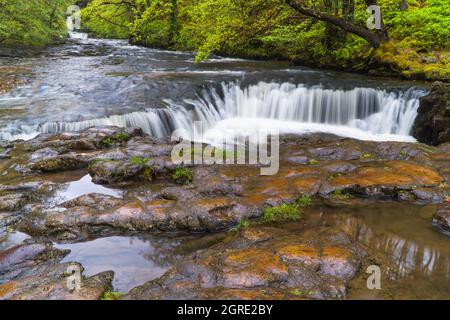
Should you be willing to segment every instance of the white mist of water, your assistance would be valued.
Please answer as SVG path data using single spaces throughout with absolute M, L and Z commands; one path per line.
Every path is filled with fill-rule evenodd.
M 265 130 L 275 128 L 287 133 L 324 132 L 365 140 L 373 140 L 414 141 L 410 134 L 417 112 L 422 91 L 412 89 L 397 93 L 369 88 L 355 88 L 351 90 L 334 90 L 317 87 L 306 87 L 289 83 L 269 83 L 261 82 L 243 89 L 236 83 L 222 85 L 221 95 L 215 90 L 205 90 L 197 100 L 184 100 L 185 106 L 167 100 L 167 108 L 142 111 L 77 122 L 50 122 L 33 125 L 22 125 L 0 131 L 0 139 L 12 140 L 18 137 L 32 136 L 37 133 L 76 132 L 95 126 L 108 125 L 123 127 L 140 127 L 147 133 L 157 137 L 169 136 L 176 129 L 192 130 L 193 121 L 201 121 L 206 129 L 215 129 L 219 130 L 253 128 L 263 125 Z

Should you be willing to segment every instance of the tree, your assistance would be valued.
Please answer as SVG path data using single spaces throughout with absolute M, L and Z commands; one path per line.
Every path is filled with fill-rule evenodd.
M 366 28 L 353 23 L 349 20 L 339 15 L 339 6 L 337 0 L 335 3 L 335 8 L 337 8 L 333 14 L 329 13 L 328 12 L 331 7 L 328 1 L 328 7 L 326 4 L 323 11 L 312 8 L 307 5 L 305 0 L 285 0 L 288 6 L 289 6 L 301 14 L 327 23 L 338 27 L 345 31 L 358 36 L 366 40 L 375 48 L 379 47 L 383 42 L 388 40 L 387 32 L 382 22 L 382 30 L 374 32 L 369 30 Z M 351 7 L 346 0 L 344 7 L 344 15 L 351 18 Z M 376 5 L 376 0 L 366 0 L 366 5 Z

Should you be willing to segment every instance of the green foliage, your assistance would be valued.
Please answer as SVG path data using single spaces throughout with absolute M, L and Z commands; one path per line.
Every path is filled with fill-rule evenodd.
M 450 4 L 448 0 L 428 0 L 425 7 L 418 4 L 412 6 L 406 11 L 400 11 L 391 18 L 385 22 L 391 30 L 391 35 L 396 38 L 408 43 L 412 46 L 425 50 L 450 48 Z
M 124 39 L 129 37 L 130 33 L 130 26 L 134 18 L 132 2 L 130 2 L 119 0 L 92 0 L 87 7 L 82 10 L 81 14 L 82 22 L 82 26 L 91 36 L 105 38 L 113 38 Z
M 263 213 L 263 222 L 279 222 L 292 220 L 293 221 L 301 219 L 301 212 L 298 204 L 282 204 L 282 205 L 266 208 Z
M 176 168 L 172 174 L 172 177 L 175 182 L 179 184 L 183 184 L 186 185 L 192 183 L 193 179 L 193 171 L 191 168 L 179 167 L 177 168 Z
M 63 41 L 67 33 L 65 19 L 66 9 L 74 2 L 70 0 L 0 0 L 0 46 L 14 46 L 18 45 L 29 46 L 43 46 Z
M 121 298 L 124 294 L 122 292 L 112 291 L 107 291 L 102 294 L 101 300 L 117 300 Z

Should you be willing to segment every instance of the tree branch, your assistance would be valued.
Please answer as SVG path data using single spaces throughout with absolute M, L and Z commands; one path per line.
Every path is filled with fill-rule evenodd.
M 312 10 L 303 6 L 299 4 L 294 0 L 285 0 L 288 5 L 295 10 L 300 13 L 306 16 L 318 19 L 318 20 L 326 22 L 336 26 L 347 32 L 354 34 L 364 39 L 369 42 L 372 46 L 376 48 L 380 46 L 382 42 L 386 39 L 378 34 L 349 22 L 342 18 L 332 15 L 317 11 Z

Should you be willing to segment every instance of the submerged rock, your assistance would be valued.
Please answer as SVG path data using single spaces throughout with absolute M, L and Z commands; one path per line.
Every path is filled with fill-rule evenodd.
M 420 99 L 420 106 L 418 110 L 418 115 L 414 123 L 413 130 L 413 135 L 421 142 L 432 145 L 438 145 L 443 143 L 450 142 L 450 84 L 435 82 L 429 94 Z
M 450 205 L 447 206 L 439 209 L 436 213 L 433 218 L 433 225 L 444 234 L 450 235 Z

